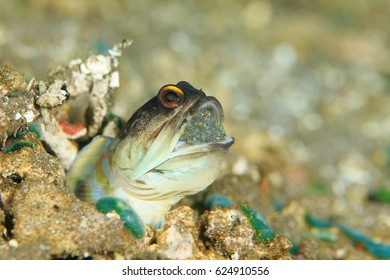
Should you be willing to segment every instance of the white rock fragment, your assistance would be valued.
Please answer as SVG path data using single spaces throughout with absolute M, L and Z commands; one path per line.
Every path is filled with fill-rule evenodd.
M 64 85 L 63 81 L 59 80 L 55 80 L 47 89 L 44 83 L 40 83 L 39 88 L 39 93 L 40 95 L 37 100 L 37 104 L 42 107 L 49 108 L 53 108 L 63 104 L 63 102 L 67 99 L 68 95 L 68 94 L 65 90 L 61 90 Z
M 15 115 L 15 120 L 19 120 L 22 116 L 18 111 Z
M 85 63 L 82 63 L 80 66 L 80 71 L 84 74 L 90 74 L 91 72 L 91 70 L 87 67 Z
M 177 226 L 170 226 L 159 239 L 164 239 L 165 244 L 169 245 L 163 252 L 171 259 L 188 259 L 193 257 L 193 248 L 195 245 L 195 241 L 193 237 L 189 232 L 185 232 Z
M 118 88 L 120 86 L 119 77 L 119 72 L 117 71 L 115 71 L 111 73 L 109 87 L 114 88 Z
M 81 228 L 87 228 L 88 227 L 87 223 L 87 219 L 84 217 L 83 216 L 79 226 Z
M 29 123 L 33 122 L 35 116 L 33 112 L 34 111 L 28 111 L 24 113 L 23 116 L 25 119 L 27 123 Z
M 39 246 L 39 250 L 44 251 L 49 251 L 51 248 L 49 245 L 41 244 Z
M 41 81 L 39 81 L 38 84 L 38 90 L 39 94 L 42 94 L 46 92 L 47 90 L 47 86 L 45 82 Z
M 235 253 L 231 255 L 231 259 L 234 260 L 239 260 L 240 258 L 239 252 L 238 251 L 236 252 Z
M 115 70 L 119 65 L 119 62 L 117 58 L 113 57 L 111 59 L 112 66 Z
M 112 49 L 108 50 L 109 55 L 113 56 L 114 57 L 118 57 L 122 55 L 122 50 L 132 45 L 133 41 L 131 40 L 126 39 L 119 43 L 115 44 Z
M 72 71 L 71 79 L 69 80 L 68 85 L 68 91 L 71 97 L 75 97 L 82 94 L 86 94 L 89 93 L 92 86 L 92 79 L 89 75 L 76 71 Z
M 102 135 L 114 138 L 118 134 L 119 130 L 117 123 L 115 120 L 111 120 L 113 121 L 109 121 L 105 126 L 102 132 Z
M 347 252 L 348 251 L 344 248 L 339 248 L 341 249 L 337 249 L 335 255 L 337 259 L 342 259 L 346 256 Z
M 112 219 L 110 218 L 120 219 L 120 217 L 118 213 L 114 211 L 112 211 L 108 213 L 107 212 L 106 217 Z
M 166 215 L 166 223 L 158 230 L 156 237 L 156 242 L 159 246 L 160 251 L 169 259 L 188 259 L 193 258 L 198 253 L 196 245 L 196 235 L 197 237 L 195 214 L 193 210 L 186 206 L 182 206 L 173 210 Z
M 68 63 L 68 67 L 70 68 L 72 68 L 76 67 L 82 63 L 82 59 L 81 58 L 77 58 L 72 60 Z
M 111 58 L 107 56 L 101 55 L 95 55 L 97 56 L 92 56 L 88 58 L 86 62 L 86 66 L 91 72 L 94 75 L 102 76 L 107 74 L 110 73 L 111 69 Z
M 30 79 L 30 80 L 27 85 L 25 89 L 26 92 L 29 92 L 34 84 L 35 84 L 35 78 L 34 78 Z
M 248 173 L 249 172 L 249 168 L 250 166 L 248 160 L 243 157 L 240 157 L 233 165 L 232 169 L 232 173 L 235 175 L 243 175 Z
M 9 246 L 15 248 L 19 247 L 18 246 L 18 244 L 17 240 L 13 239 L 11 239 L 8 243 Z
M 109 89 L 109 81 L 107 78 L 100 80 L 96 80 L 93 85 L 90 95 L 89 102 L 89 107 L 91 111 L 92 116 L 91 121 L 88 126 L 88 136 L 92 137 L 96 135 L 100 128 L 104 118 L 106 115 L 108 110 L 108 106 L 107 102 L 106 95 Z
M 113 50 L 115 49 L 112 49 L 108 50 L 109 55 L 116 57 L 118 57 L 122 55 L 122 51 L 117 49 Z

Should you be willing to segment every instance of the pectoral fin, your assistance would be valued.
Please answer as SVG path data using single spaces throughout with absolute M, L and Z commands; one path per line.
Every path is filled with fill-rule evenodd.
M 67 174 L 67 186 L 81 199 L 90 202 L 94 202 L 97 196 L 104 191 L 104 182 L 105 176 L 102 172 L 102 164 L 103 158 L 113 138 L 102 136 L 97 136 L 86 146 L 80 151 Z
M 136 180 L 141 176 L 158 166 L 164 162 L 169 159 L 169 157 L 173 150 L 176 144 L 179 139 L 180 135 L 175 135 L 172 139 L 170 136 L 172 133 L 169 127 L 164 127 L 160 132 L 156 139 L 153 142 L 148 149 L 147 153 L 145 155 L 136 167 L 130 179 L 132 181 Z

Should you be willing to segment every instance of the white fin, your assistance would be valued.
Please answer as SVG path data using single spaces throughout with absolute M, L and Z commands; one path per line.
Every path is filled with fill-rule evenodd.
M 153 169 L 167 160 L 168 160 L 170 155 L 179 139 L 180 135 L 178 133 L 172 138 L 169 137 L 172 132 L 168 128 L 164 127 L 148 149 L 146 154 L 138 164 L 135 169 L 129 181 L 133 181 Z

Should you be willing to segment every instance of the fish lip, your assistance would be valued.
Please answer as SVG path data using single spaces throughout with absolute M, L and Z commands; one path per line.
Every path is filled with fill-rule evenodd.
M 221 144 L 225 148 L 229 148 L 234 144 L 235 140 L 235 138 L 231 136 L 226 135 L 225 140 L 218 142 L 215 143 L 217 144 Z
M 220 147 L 226 149 L 230 148 L 234 143 L 235 142 L 235 138 L 231 136 L 226 135 L 225 139 L 215 142 L 209 142 L 193 144 L 188 143 L 180 140 L 177 142 L 173 151 L 176 151 L 187 146 L 203 146 L 216 147 Z

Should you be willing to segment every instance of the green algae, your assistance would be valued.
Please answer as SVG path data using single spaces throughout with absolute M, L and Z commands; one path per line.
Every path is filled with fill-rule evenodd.
M 25 142 L 21 141 L 22 142 L 17 142 L 15 143 L 3 150 L 3 153 L 12 153 L 17 151 L 25 147 L 29 147 L 33 149 L 35 149 L 35 145 L 33 143 L 29 142 Z
M 234 205 L 234 204 L 229 198 L 224 195 L 217 194 L 213 194 L 211 195 L 210 195 L 205 199 L 204 204 L 206 207 L 206 208 L 210 210 L 216 207 L 225 208 L 229 207 Z
M 98 200 L 96 204 L 96 208 L 101 212 L 105 214 L 114 211 L 118 214 L 123 222 L 125 227 L 134 237 L 138 238 L 142 238 L 145 234 L 145 226 L 141 219 L 131 206 L 128 205 L 124 200 L 114 197 L 104 197 Z
M 306 213 L 305 219 L 307 223 L 311 226 L 322 229 L 326 228 L 335 227 L 339 228 L 346 236 L 355 242 L 362 244 L 366 247 L 368 251 L 372 253 L 375 256 L 382 259 L 390 259 L 390 245 L 377 242 L 375 242 L 370 238 L 362 233 L 356 230 L 341 224 L 335 222 L 323 220 L 318 219 Z
M 251 208 L 249 205 L 244 204 L 240 206 L 240 208 L 243 213 L 248 219 L 252 227 L 255 231 L 255 237 L 260 241 L 265 243 L 269 242 L 275 237 L 275 233 L 271 227 L 267 224 L 262 216 Z

